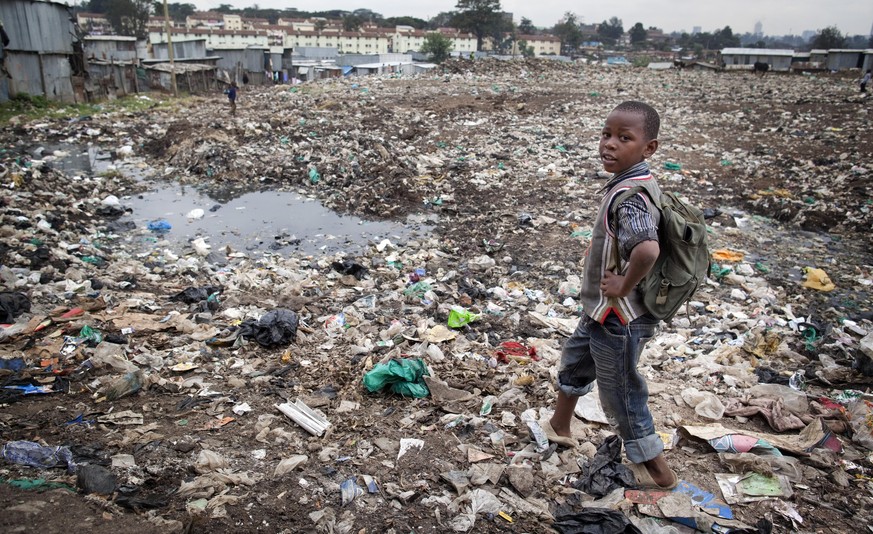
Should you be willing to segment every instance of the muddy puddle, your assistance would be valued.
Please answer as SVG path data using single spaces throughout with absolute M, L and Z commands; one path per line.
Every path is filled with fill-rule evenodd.
M 47 144 L 32 148 L 33 154 L 50 161 L 52 166 L 71 176 L 88 173 L 96 175 L 108 172 L 119 172 L 137 179 L 148 190 L 136 195 L 120 196 L 119 203 L 126 210 L 126 214 L 110 224 L 108 229 L 138 253 L 157 245 L 183 250 L 193 240 L 201 238 L 213 248 L 225 247 L 251 255 L 297 253 L 317 255 L 340 252 L 357 253 L 363 248 L 388 238 L 395 244 L 427 236 L 431 232 L 436 221 L 432 214 L 412 215 L 401 221 L 372 221 L 353 216 L 339 214 L 323 206 L 318 200 L 294 191 L 252 190 L 224 187 L 194 187 L 154 178 L 155 172 L 140 162 L 115 160 L 117 154 L 94 146 L 86 147 L 63 144 Z
M 213 248 L 225 246 L 252 254 L 301 252 L 311 254 L 359 251 L 363 247 L 388 239 L 395 243 L 424 236 L 433 228 L 422 216 L 412 216 L 403 222 L 387 221 L 367 221 L 357 217 L 340 215 L 324 207 L 320 202 L 295 192 L 277 191 L 247 191 L 234 198 L 227 198 L 226 192 L 201 190 L 172 183 L 156 182 L 152 189 L 140 195 L 121 199 L 121 204 L 131 211 L 116 222 L 121 225 L 135 224 L 136 230 L 128 239 L 145 244 L 162 239 L 181 246 L 201 236 Z M 150 226 L 154 229 L 141 233 Z

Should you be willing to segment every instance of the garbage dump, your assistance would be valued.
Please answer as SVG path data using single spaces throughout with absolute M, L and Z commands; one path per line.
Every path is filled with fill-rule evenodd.
M 851 531 L 873 522 L 873 324 L 869 107 L 848 78 L 830 74 L 754 76 L 744 72 L 662 71 L 543 61 L 453 60 L 425 75 L 330 79 L 297 86 L 244 87 L 232 117 L 221 94 L 164 99 L 145 111 L 114 111 L 69 118 L 16 116 L 0 130 L 0 494 L 4 532 L 38 524 L 49 532 L 82 524 L 93 530 L 175 532 L 505 532 L 720 532 Z M 595 395 L 577 405 L 571 448 L 549 443 L 544 426 L 554 409 L 561 345 L 580 319 L 580 260 L 590 240 L 599 191 L 607 181 L 596 146 L 604 116 L 628 98 L 648 102 L 662 114 L 661 145 L 650 163 L 664 189 L 679 192 L 704 209 L 713 265 L 699 292 L 647 345 L 638 368 L 649 384 L 650 406 L 679 485 L 666 491 L 635 488 L 613 431 Z M 219 232 L 173 241 L 185 222 L 127 220 L 132 198 L 163 183 L 234 191 L 291 190 L 344 214 L 379 220 L 428 221 L 433 232 L 416 236 L 380 235 L 358 248 L 320 254 L 234 247 Z M 221 208 L 180 204 L 190 222 L 221 216 Z M 267 228 L 293 227 L 295 212 L 262 213 Z M 68 156 L 99 153 L 93 170 L 66 165 Z

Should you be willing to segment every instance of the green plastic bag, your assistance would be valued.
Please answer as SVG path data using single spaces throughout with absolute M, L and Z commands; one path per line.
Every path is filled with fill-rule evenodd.
M 80 331 L 78 337 L 86 340 L 94 345 L 100 344 L 103 340 L 103 336 L 101 332 L 85 324 Z
M 424 376 L 430 376 L 427 367 L 422 359 L 411 360 L 407 359 L 393 359 L 386 364 L 378 364 L 369 372 L 364 375 L 363 382 L 368 391 L 373 392 L 379 391 L 390 385 L 391 391 L 408 397 L 422 398 L 429 395 L 429 391 L 423 379 Z
M 451 308 L 448 319 L 448 326 L 452 328 L 460 328 L 470 323 L 479 319 L 480 315 L 471 312 L 463 308 L 455 306 Z

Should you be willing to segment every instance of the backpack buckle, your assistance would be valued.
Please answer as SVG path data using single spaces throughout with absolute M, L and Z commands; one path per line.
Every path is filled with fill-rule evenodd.
M 665 304 L 667 300 L 667 296 L 670 286 L 669 282 L 665 279 L 663 279 L 660 284 L 656 298 L 656 303 L 660 305 L 661 304 Z

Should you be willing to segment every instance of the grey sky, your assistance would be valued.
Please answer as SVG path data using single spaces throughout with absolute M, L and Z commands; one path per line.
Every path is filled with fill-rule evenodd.
M 844 33 L 851 35 L 869 35 L 873 22 L 873 3 L 869 0 L 746 0 L 717 1 L 711 0 L 625 0 L 621 2 L 568 2 L 564 0 L 500 0 L 503 10 L 513 12 L 516 24 L 522 16 L 531 19 L 534 24 L 541 27 L 552 26 L 569 10 L 575 12 L 587 23 L 601 22 L 615 16 L 621 19 L 626 29 L 637 22 L 671 31 L 690 31 L 697 25 L 704 31 L 711 31 L 729 25 L 735 33 L 753 32 L 756 21 L 761 21 L 764 33 L 769 35 L 800 34 L 806 30 L 816 30 L 835 25 Z M 282 9 L 290 7 L 308 11 L 338 9 L 350 11 L 361 8 L 370 9 L 387 17 L 407 15 L 427 19 L 441 12 L 454 10 L 456 0 L 176 0 L 169 0 L 193 3 L 201 9 L 209 9 L 224 3 L 240 8 L 256 4 L 262 8 Z

